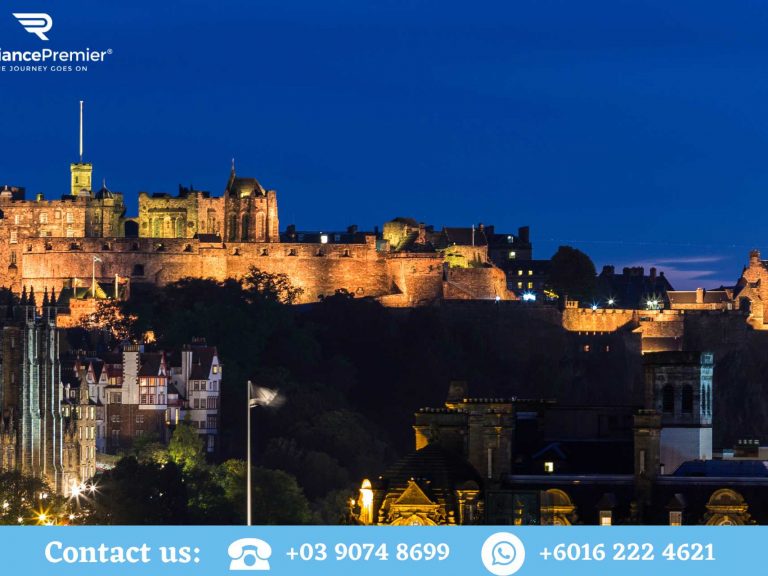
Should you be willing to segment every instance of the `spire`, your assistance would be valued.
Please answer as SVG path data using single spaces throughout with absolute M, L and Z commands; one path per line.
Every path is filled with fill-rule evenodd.
M 236 172 L 235 169 L 235 159 L 233 156 L 232 160 L 231 171 L 231 176 L 234 178 Z
M 20 299 L 20 303 L 22 306 L 26 305 L 28 300 L 27 295 L 26 287 L 24 284 L 22 291 Z
M 55 290 L 55 288 L 52 288 L 51 292 L 50 301 L 50 305 L 52 306 L 56 306 L 57 304 L 57 300 Z
M 44 289 L 44 296 L 42 306 L 44 307 L 48 307 L 49 303 L 48 293 L 47 286 Z
M 31 306 L 36 306 L 34 291 L 34 287 L 33 285 L 30 289 L 28 303 Z
M 80 126 L 79 137 L 79 162 L 83 164 L 83 109 L 84 101 L 80 100 L 80 121 L 79 128 Z

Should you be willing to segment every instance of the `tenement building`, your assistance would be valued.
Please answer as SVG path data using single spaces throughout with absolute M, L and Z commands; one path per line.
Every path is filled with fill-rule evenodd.
M 141 344 L 126 344 L 116 351 L 97 355 L 79 353 L 73 361 L 75 371 L 80 377 L 86 400 L 95 412 L 95 445 L 99 453 L 117 454 L 131 448 L 136 439 L 143 437 L 166 443 L 179 422 L 188 422 L 198 433 L 208 454 L 216 451 L 219 428 L 219 403 L 223 368 L 216 348 L 199 339 L 177 351 L 151 350 Z

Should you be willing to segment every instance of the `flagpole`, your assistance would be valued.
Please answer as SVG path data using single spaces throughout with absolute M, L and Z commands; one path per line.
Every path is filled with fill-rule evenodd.
M 247 383 L 247 401 L 246 405 L 247 409 L 247 526 L 251 526 L 252 520 L 251 469 L 251 383 L 250 379 Z

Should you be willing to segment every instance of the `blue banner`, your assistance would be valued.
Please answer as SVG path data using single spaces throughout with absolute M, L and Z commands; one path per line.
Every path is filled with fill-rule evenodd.
M 713 528 L 709 527 L 401 527 L 191 527 L 159 526 L 155 527 L 28 527 L 0 528 L 0 550 L 5 574 L 108 575 L 212 575 L 257 573 L 283 575 L 400 575 L 491 574 L 495 576 L 555 574 L 561 575 L 602 574 L 694 574 L 698 576 L 750 569 L 761 559 L 768 528 L 756 527 Z

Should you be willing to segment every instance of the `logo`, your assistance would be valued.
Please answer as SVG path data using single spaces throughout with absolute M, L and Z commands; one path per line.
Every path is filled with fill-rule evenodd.
M 49 40 L 45 33 L 49 32 L 52 28 L 53 24 L 52 18 L 48 14 L 42 13 L 13 13 L 14 17 L 16 17 L 27 32 L 37 35 L 41 40 L 45 41 Z
M 229 566 L 229 571 L 270 571 L 270 566 L 268 559 L 272 553 L 271 546 L 266 542 L 257 538 L 242 538 L 231 543 L 228 549 L 228 555 L 232 559 Z
M 481 556 L 482 561 L 486 569 L 495 576 L 509 576 L 517 572 L 522 566 L 525 560 L 525 549 L 522 542 L 518 537 L 511 533 L 505 532 L 498 532 L 487 538 L 482 547 Z

